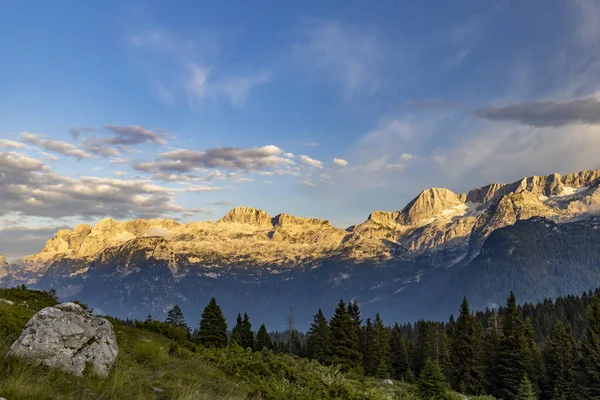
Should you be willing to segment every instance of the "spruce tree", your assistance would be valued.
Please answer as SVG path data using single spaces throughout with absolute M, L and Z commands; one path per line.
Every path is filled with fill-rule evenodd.
M 373 325 L 373 330 L 376 340 L 377 356 L 375 366 L 374 375 L 381 378 L 389 378 L 392 372 L 391 359 L 391 354 L 388 331 L 384 325 L 379 313 L 376 313 L 375 321 Z
M 448 390 L 448 384 L 447 384 L 441 368 L 438 363 L 434 362 L 429 357 L 425 362 L 418 381 L 418 385 L 424 399 L 433 399 L 442 398 Z
M 239 312 L 236 318 L 236 323 L 231 332 L 230 344 L 236 343 L 239 346 L 243 347 L 242 344 L 242 340 L 243 322 L 242 317 L 240 313 Z
M 517 395 L 516 400 L 538 400 L 536 395 L 532 384 L 527 375 L 525 375 L 521 381 L 518 391 Z
M 391 333 L 390 340 L 391 362 L 395 379 L 407 378 L 406 375 L 410 367 L 409 350 L 407 340 L 402 333 L 399 325 L 396 322 Z
M 517 309 L 516 298 L 513 292 L 510 292 L 502 319 L 502 336 L 494 358 L 494 365 L 491 372 L 493 381 L 493 394 L 497 397 L 507 400 L 511 400 L 515 399 L 521 379 L 527 372 L 523 364 L 523 358 L 521 332 L 521 320 Z
M 544 366 L 541 352 L 540 351 L 535 339 L 535 332 L 531 318 L 532 317 L 527 317 L 522 325 L 521 336 L 522 343 L 523 363 L 526 370 L 527 376 L 534 388 L 535 389 L 539 388 L 539 386 L 544 375 Z
M 254 349 L 254 335 L 248 314 L 245 311 L 242 323 L 241 340 L 240 344 L 243 348 L 247 348 Z
M 325 317 L 321 309 L 314 315 L 313 321 L 307 335 L 307 347 L 308 357 L 316 360 L 323 364 L 326 364 L 330 362 L 331 354 L 331 339 L 330 330 L 327 319 Z
M 575 374 L 574 370 L 575 366 L 574 344 L 572 336 L 560 321 L 556 325 L 552 338 L 546 342 L 544 350 L 544 355 L 547 377 L 547 383 L 545 387 L 546 397 L 552 399 L 561 399 L 569 400 L 578 398 L 575 392 L 575 384 L 574 386 Z
M 261 324 L 261 325 L 256 335 L 255 350 L 260 351 L 264 349 L 265 348 L 272 351 L 273 347 L 272 342 L 270 337 L 264 324 Z
M 373 326 L 370 318 L 367 318 L 365 327 L 362 329 L 362 333 L 364 340 L 361 346 L 362 350 L 362 362 L 364 374 L 368 376 L 374 376 L 375 374 L 377 362 L 377 341 Z
M 452 329 L 450 372 L 452 386 L 457 390 L 467 394 L 480 394 L 483 390 L 483 368 L 482 353 L 481 330 L 475 318 L 471 315 L 467 299 L 464 297 L 460 309 L 460 313 Z
M 439 328 L 435 323 L 428 321 L 420 321 L 417 323 L 418 327 L 418 334 L 416 344 L 414 348 L 413 362 L 414 370 L 419 375 L 427 359 L 430 358 L 435 361 L 438 362 L 440 358 L 440 348 L 440 335 Z M 441 343 L 443 347 L 443 341 Z
M 219 348 L 226 347 L 228 342 L 227 337 L 227 326 L 225 318 L 220 307 L 217 303 L 215 298 L 213 296 L 210 301 L 203 311 L 198 332 L 199 343 L 206 347 L 215 347 Z
M 581 375 L 581 385 L 585 394 L 585 398 L 590 399 L 600 399 L 600 298 L 594 297 L 588 315 L 588 326 L 584 333 L 580 343 L 581 353 L 581 362 L 582 366 Z M 591 293 L 590 297 L 594 296 Z
M 358 348 L 358 337 L 355 322 L 351 316 L 347 313 L 346 306 L 343 300 L 340 301 L 330 321 L 332 344 L 332 362 L 340 365 L 343 371 L 347 371 L 360 365 L 361 359 L 361 354 Z

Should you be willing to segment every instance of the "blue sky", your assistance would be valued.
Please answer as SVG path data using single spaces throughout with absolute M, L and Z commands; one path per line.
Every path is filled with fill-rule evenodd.
M 270 212 L 325 218 L 342 227 L 363 221 L 373 209 L 399 210 L 423 189 L 436 186 L 460 192 L 487 183 L 513 181 L 527 175 L 600 168 L 600 106 L 597 101 L 600 67 L 600 4 L 593 0 L 463 1 L 432 1 L 256 2 L 147 1 L 61 2 L 5 2 L 0 17 L 0 194 L 0 252 L 13 258 L 36 251 L 57 227 L 96 221 L 108 215 L 117 219 L 167 217 L 188 221 L 219 218 L 234 206 L 250 205 Z

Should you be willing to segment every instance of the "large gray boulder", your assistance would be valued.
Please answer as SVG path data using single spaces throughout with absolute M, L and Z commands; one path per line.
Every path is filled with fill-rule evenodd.
M 88 365 L 94 375 L 107 376 L 110 369 L 114 362 L 118 352 L 118 347 L 112 325 L 106 319 L 94 316 L 75 303 L 63 303 L 58 305 L 42 309 L 29 320 L 20 336 L 10 349 L 7 355 L 25 359 L 35 364 L 39 364 L 67 371 L 80 377 Z

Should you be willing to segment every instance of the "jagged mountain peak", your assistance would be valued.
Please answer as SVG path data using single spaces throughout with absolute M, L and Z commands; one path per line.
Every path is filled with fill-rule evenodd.
M 492 183 L 479 188 L 472 189 L 467 195 L 467 201 L 480 203 L 488 205 L 503 196 L 512 193 L 527 191 L 535 195 L 549 198 L 555 196 L 570 194 L 583 187 L 591 185 L 600 178 L 600 169 L 594 170 L 586 170 L 568 174 L 562 177 L 559 173 L 555 173 L 544 176 L 535 176 L 526 177 L 512 183 Z
M 251 207 L 245 206 L 241 206 L 232 209 L 222 218 L 218 222 L 224 222 L 246 224 L 262 227 L 272 227 L 271 218 L 267 212 Z
M 448 189 L 442 188 L 430 188 L 423 191 L 402 210 L 400 218 L 403 224 L 408 225 L 417 225 L 432 218 L 438 217 L 444 213 L 451 213 L 464 203 L 457 194 Z
M 323 228 L 326 227 L 331 227 L 330 221 L 316 218 L 297 217 L 286 213 L 282 213 L 272 218 L 272 223 L 274 227 L 281 227 L 301 225 L 310 225 Z

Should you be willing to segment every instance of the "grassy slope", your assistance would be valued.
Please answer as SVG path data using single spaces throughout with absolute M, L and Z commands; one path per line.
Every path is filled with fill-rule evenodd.
M 28 319 L 41 308 L 52 305 L 56 302 L 45 292 L 14 289 L 0 289 L 0 298 L 12 300 L 19 304 L 10 305 L 0 302 L 0 395 L 12 400 L 27 399 L 182 399 L 304 399 L 327 398 L 352 399 L 405 399 L 418 398 L 410 394 L 413 388 L 399 383 L 393 387 L 383 387 L 376 381 L 359 377 L 351 378 L 341 374 L 331 367 L 324 367 L 317 363 L 287 355 L 275 355 L 270 352 L 252 352 L 237 348 L 216 350 L 206 349 L 193 345 L 182 347 L 166 337 L 141 329 L 128 326 L 113 320 L 120 352 L 109 378 L 104 379 L 87 376 L 80 378 L 41 366 L 32 366 L 17 360 L 4 357 L 10 345 L 19 335 Z
M 116 332 L 119 352 L 115 365 L 107 379 L 90 376 L 79 377 L 41 366 L 33 366 L 15 359 L 7 359 L 5 355 L 11 345 L 18 337 L 29 318 L 42 308 L 54 305 L 56 301 L 46 292 L 15 289 L 0 289 L 0 298 L 15 301 L 15 306 L 0 302 L 0 396 L 13 400 L 57 399 L 61 400 L 112 399 L 140 400 L 155 399 L 201 400 L 206 399 L 312 399 L 402 399 L 406 400 L 419 399 L 415 387 L 401 382 L 395 382 L 394 386 L 382 385 L 379 381 L 361 376 L 350 376 L 339 373 L 335 368 L 323 366 L 313 361 L 283 354 L 276 355 L 269 351 L 253 352 L 236 347 L 225 349 L 207 349 L 188 343 L 183 346 L 164 336 L 142 329 L 126 325 L 110 318 Z M 470 399 L 494 400 L 490 397 L 474 398 Z M 456 399 L 465 397 L 451 396 Z

